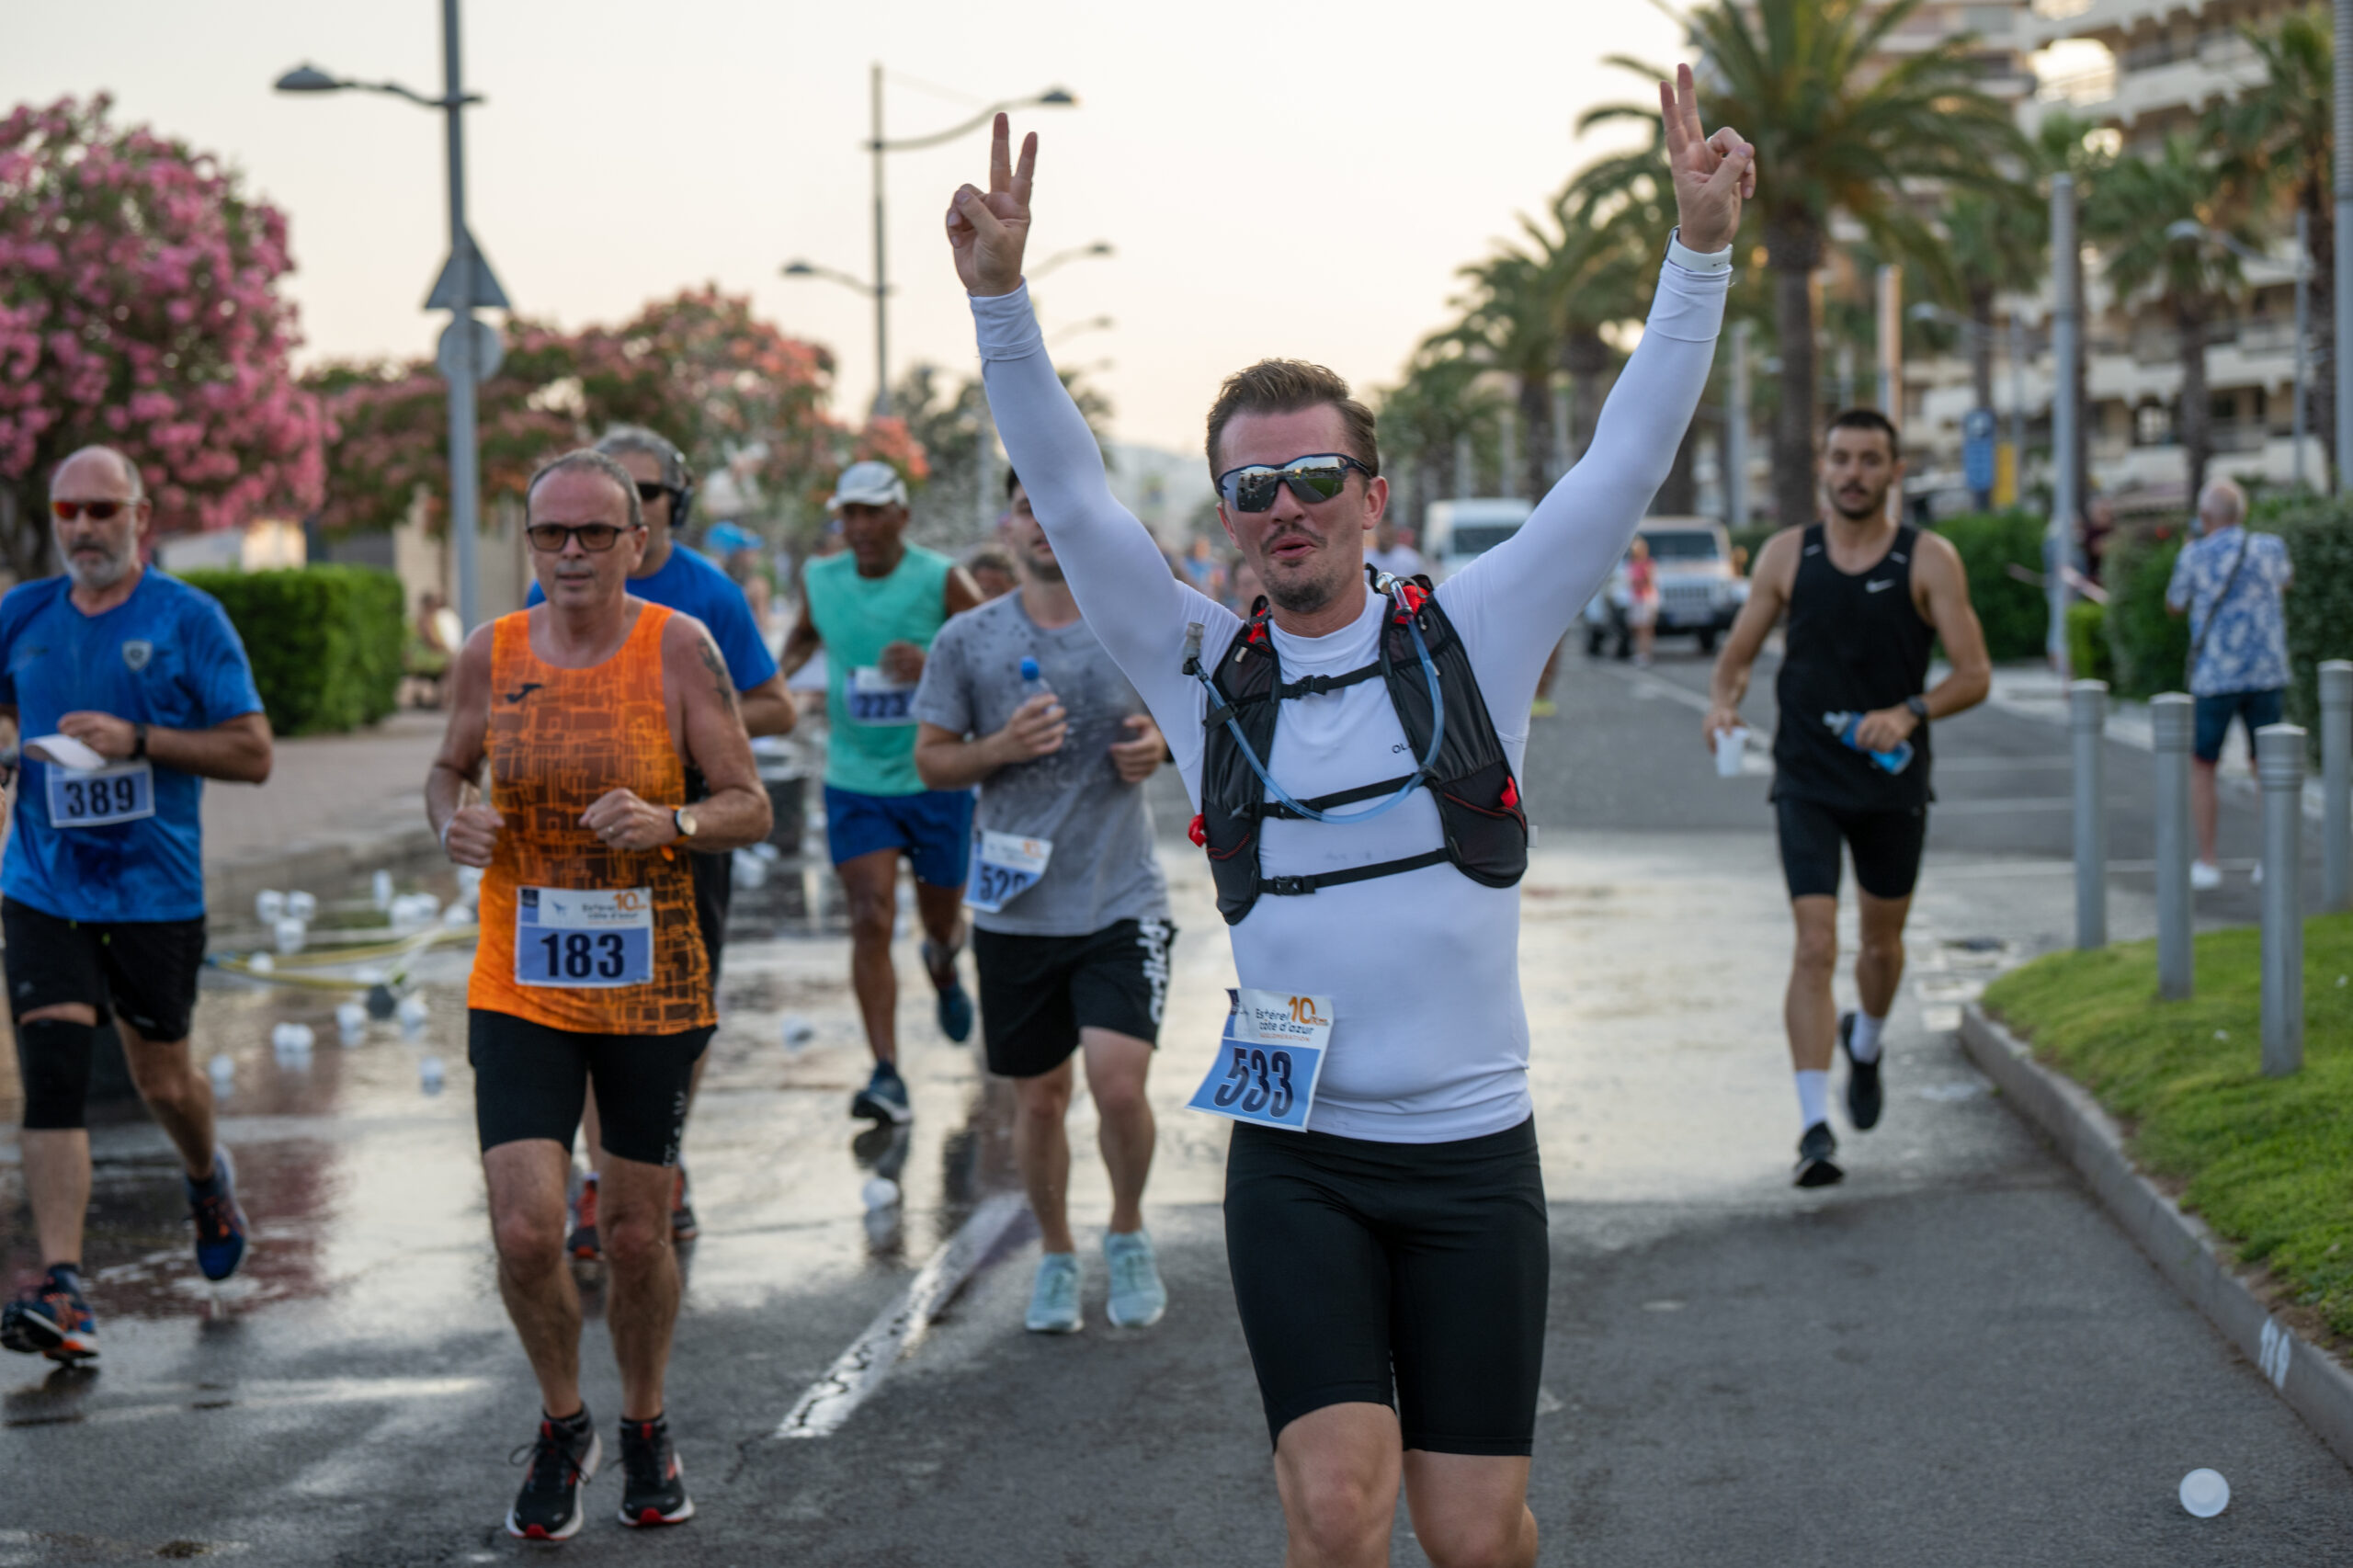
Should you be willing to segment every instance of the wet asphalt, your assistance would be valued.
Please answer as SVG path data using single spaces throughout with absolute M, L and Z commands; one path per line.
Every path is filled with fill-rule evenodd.
M 1719 780 L 1696 736 L 1706 662 L 1671 642 L 1652 672 L 1564 658 L 1558 717 L 1537 722 L 1525 774 L 1541 840 L 1524 888 L 1523 967 L 1553 1242 L 1551 1320 L 1532 1493 L 1547 1563 L 2322 1564 L 2353 1558 L 2353 1477 L 2155 1272 L 1959 1053 L 1952 1012 L 1998 968 L 2068 938 L 2064 733 L 2040 720 L 1987 709 L 1939 727 L 1940 786 L 1904 994 L 1890 1028 L 1890 1112 L 1868 1136 L 1841 1128 L 1849 1181 L 1812 1194 L 1787 1186 L 1796 1118 L 1778 1020 L 1789 933 L 1760 773 Z M 659 1536 L 620 1528 L 610 1470 L 564 1560 L 824 1564 L 1276 1562 L 1283 1546 L 1262 1420 L 1225 1278 L 1219 1207 L 1224 1127 L 1180 1105 L 1209 1062 L 1232 966 L 1172 778 L 1154 783 L 1181 936 L 1155 1092 L 1162 1134 L 1148 1212 L 1174 1304 L 1160 1326 L 1131 1334 L 1105 1324 L 1097 1236 L 1108 1204 L 1083 1096 L 1071 1120 L 1088 1329 L 1050 1340 L 1019 1330 L 1036 1240 L 1024 1221 L 995 1233 L 961 1290 L 829 1436 L 779 1439 L 779 1425 L 1012 1176 L 1005 1088 L 935 1028 L 918 983 L 901 1002 L 917 1118 L 904 1141 L 860 1139 L 844 1109 L 864 1063 L 827 878 L 791 870 L 740 895 L 713 1064 L 687 1141 L 703 1234 L 690 1248 L 669 1406 L 699 1517 Z M 463 949 L 442 948 L 415 966 L 423 1028 L 380 1022 L 347 1049 L 331 1021 L 338 994 L 208 982 L 196 1050 L 234 1062 L 224 1118 L 258 1237 L 244 1274 L 218 1291 L 196 1279 L 168 1151 L 135 1111 L 101 1126 L 89 1266 L 106 1351 L 100 1372 L 62 1374 L 14 1356 L 0 1364 L 0 1565 L 229 1558 L 258 1563 L 495 1562 L 549 1555 L 500 1531 L 536 1400 L 494 1288 L 462 1040 Z M 2148 931 L 2146 756 L 2113 747 L 2115 934 Z M 0 1162 L 0 1260 L 14 1281 L 37 1264 L 11 1145 Z M 609 1447 L 618 1395 L 592 1278 L 584 1369 Z M 2230 1478 L 2231 1509 L 2200 1522 L 2174 1501 L 2180 1475 L 2202 1464 Z M 272 1051 L 271 1026 L 292 1019 L 316 1030 L 308 1059 Z M 2224 858 L 2253 854 L 2252 814 L 2226 806 Z M 2243 872 L 2201 914 L 2252 918 Z M 904 1200 L 870 1210 L 862 1193 L 878 1170 L 895 1174 Z M 352 890 L 319 889 L 337 918 L 373 921 Z M 1401 1508 L 1395 1560 L 1422 1562 Z

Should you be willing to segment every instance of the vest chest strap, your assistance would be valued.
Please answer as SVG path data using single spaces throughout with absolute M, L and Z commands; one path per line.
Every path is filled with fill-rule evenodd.
M 1260 877 L 1257 884 L 1260 893 L 1279 896 L 1309 895 L 1322 888 L 1347 884 L 1447 863 L 1450 858 L 1446 849 L 1438 848 L 1417 856 L 1311 875 Z

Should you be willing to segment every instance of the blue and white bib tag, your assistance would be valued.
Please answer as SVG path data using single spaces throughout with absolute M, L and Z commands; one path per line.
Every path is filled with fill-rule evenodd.
M 1188 1104 L 1191 1108 L 1252 1124 L 1302 1131 L 1311 1111 L 1335 1014 L 1332 998 L 1259 990 L 1229 988 L 1231 1006 L 1216 1062 Z

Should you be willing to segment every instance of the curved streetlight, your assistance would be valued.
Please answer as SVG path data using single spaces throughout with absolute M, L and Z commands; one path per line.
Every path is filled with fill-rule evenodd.
M 1027 278 L 1031 281 L 1047 275 L 1071 261 L 1095 257 L 1111 257 L 1117 253 L 1110 242 L 1099 240 L 1089 244 L 1072 248 L 1060 252 L 1035 266 L 1025 269 Z
M 872 158 L 873 254 L 874 263 L 872 282 L 853 284 L 872 300 L 875 312 L 877 385 L 872 409 L 876 416 L 889 414 L 887 298 L 892 290 L 887 275 L 884 184 L 884 157 L 889 153 L 918 150 L 944 144 L 987 124 L 999 113 L 1025 108 L 1075 108 L 1080 100 L 1068 89 L 1055 85 L 1030 97 L 993 103 L 967 119 L 941 131 L 916 137 L 892 140 L 884 134 L 883 67 L 878 62 L 870 67 L 870 133 L 864 144 Z M 842 282 L 847 275 L 803 262 L 789 263 L 783 271 L 789 277 L 823 277 Z
M 2309 218 L 2300 207 L 2296 215 L 2295 248 L 2291 260 L 2295 305 L 2295 335 L 2293 347 L 2292 483 L 2299 490 L 2306 485 L 2305 447 L 2308 369 L 2306 349 L 2308 333 L 2310 280 L 2313 267 L 2309 243 Z M 2177 243 L 2212 244 L 2244 259 L 2273 266 L 2278 259 L 2228 233 L 2194 220 L 2184 219 L 2167 225 L 2165 238 Z
M 1089 332 L 1113 330 L 1117 324 L 1115 319 L 1108 315 L 1101 315 L 1086 321 L 1067 324 L 1056 330 L 1045 339 L 1049 347 Z
M 449 256 L 426 303 L 426 310 L 449 309 L 453 318 L 438 356 L 449 387 L 451 542 L 460 619 L 470 630 L 481 623 L 478 563 L 479 479 L 475 399 L 477 383 L 496 368 L 497 346 L 494 335 L 486 345 L 477 340 L 476 308 L 508 309 L 510 304 L 472 237 L 466 222 L 462 109 L 484 100 L 462 89 L 459 0 L 442 0 L 445 88 L 440 97 L 430 97 L 393 81 L 371 82 L 337 76 L 308 62 L 282 74 L 273 85 L 276 91 L 300 96 L 358 90 L 395 97 L 446 114 Z

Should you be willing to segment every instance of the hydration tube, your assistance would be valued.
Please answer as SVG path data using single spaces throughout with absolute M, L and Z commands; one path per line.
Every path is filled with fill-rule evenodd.
M 1432 740 L 1415 772 L 1390 797 L 1362 810 L 1349 812 L 1322 812 L 1300 803 L 1274 778 L 1256 753 L 1235 719 L 1231 716 L 1224 722 L 1250 768 L 1277 801 L 1306 820 L 1335 825 L 1365 822 L 1379 817 L 1399 805 L 1423 780 L 1438 757 L 1444 738 L 1444 707 L 1437 673 L 1416 619 L 1410 615 L 1405 621 L 1431 696 L 1434 720 Z M 1195 676 L 1208 692 L 1212 707 L 1222 705 L 1223 698 L 1199 663 L 1199 644 L 1203 628 L 1198 622 L 1188 625 L 1187 642 L 1188 661 Z

